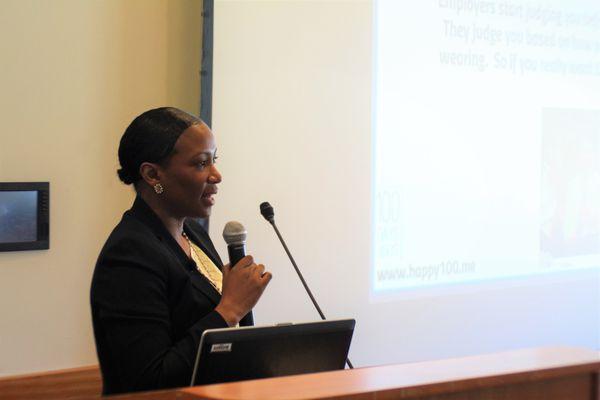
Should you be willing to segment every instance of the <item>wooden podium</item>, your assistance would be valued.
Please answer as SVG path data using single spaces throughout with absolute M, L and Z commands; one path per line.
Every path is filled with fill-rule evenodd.
M 557 347 L 514 351 L 461 358 L 396 365 L 382 366 L 230 383 L 122 395 L 106 398 L 117 400 L 134 400 L 151 399 L 155 400 L 240 399 L 281 400 L 290 399 L 338 399 L 369 400 L 394 399 L 437 400 L 600 400 L 600 352 L 585 349 Z M 6 400 L 69 399 L 100 399 L 101 383 L 97 365 L 64 371 L 31 374 L 25 376 L 0 378 L 0 399 Z
M 136 399 L 155 399 L 159 400 L 176 399 L 259 399 L 263 400 L 324 399 L 380 400 L 389 399 L 444 400 L 600 400 L 600 356 L 598 352 L 584 349 L 559 347 L 515 351 L 453 359 L 397 365 L 382 366 L 339 371 L 202 386 L 164 391 L 142 393 L 114 397 L 115 400 Z

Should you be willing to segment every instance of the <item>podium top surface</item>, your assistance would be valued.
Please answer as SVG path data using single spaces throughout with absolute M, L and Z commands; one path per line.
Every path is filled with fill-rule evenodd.
M 247 400 L 245 399 L 268 399 L 293 400 L 297 399 L 370 398 L 375 394 L 385 397 L 392 394 L 394 398 L 410 398 L 511 384 L 600 371 L 600 355 L 598 351 L 567 347 L 517 350 L 492 354 L 450 359 L 404 364 L 379 366 L 321 373 L 300 375 L 194 387 L 176 390 L 181 398 L 226 399 Z M 360 394 L 370 395 L 364 397 Z

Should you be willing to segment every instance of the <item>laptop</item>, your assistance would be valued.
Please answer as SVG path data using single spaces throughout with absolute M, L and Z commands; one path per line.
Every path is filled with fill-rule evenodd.
M 265 378 L 344 369 L 355 325 L 355 319 L 345 319 L 293 324 L 280 324 L 273 326 L 249 327 L 214 329 L 204 331 L 201 338 L 191 379 L 190 386 Z

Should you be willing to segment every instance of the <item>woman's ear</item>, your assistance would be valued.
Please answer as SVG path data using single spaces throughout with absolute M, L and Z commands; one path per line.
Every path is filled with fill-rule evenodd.
M 161 175 L 160 166 L 153 163 L 145 162 L 140 165 L 139 172 L 143 180 L 149 185 L 153 187 L 157 184 L 161 183 Z

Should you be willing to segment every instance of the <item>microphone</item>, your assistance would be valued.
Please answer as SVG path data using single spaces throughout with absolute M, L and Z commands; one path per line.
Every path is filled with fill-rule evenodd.
M 247 236 L 247 232 L 243 225 L 236 221 L 230 221 L 225 226 L 223 232 L 223 238 L 227 244 L 230 263 L 231 268 L 235 265 L 246 255 L 245 246 Z
M 327 320 L 306 282 L 287 246 L 275 223 L 274 216 L 274 210 L 272 206 L 267 202 L 260 203 L 260 210 L 261 214 L 273 227 L 290 260 L 301 282 L 305 289 L 313 304 L 320 316 L 322 320 Z M 351 370 L 354 368 L 348 357 L 347 357 L 346 362 Z
M 272 206 L 268 202 L 264 202 L 260 204 L 260 211 L 263 216 L 267 221 L 273 225 L 275 224 L 274 221 L 274 210 Z

